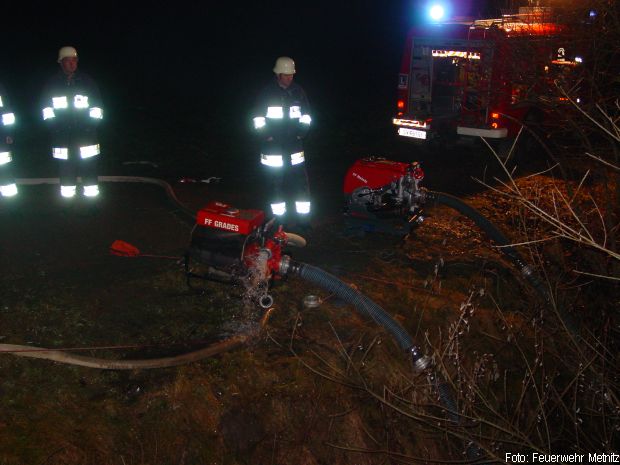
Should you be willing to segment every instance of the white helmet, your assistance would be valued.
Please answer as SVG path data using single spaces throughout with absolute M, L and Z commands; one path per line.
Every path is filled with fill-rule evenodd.
M 276 74 L 296 74 L 295 66 L 295 62 L 291 58 L 287 57 L 279 57 L 276 61 L 273 71 Z
M 61 48 L 60 47 L 58 54 L 58 58 L 57 62 L 59 63 L 61 62 L 63 58 L 72 57 L 78 58 L 77 50 L 74 47 L 70 46 L 65 46 Z

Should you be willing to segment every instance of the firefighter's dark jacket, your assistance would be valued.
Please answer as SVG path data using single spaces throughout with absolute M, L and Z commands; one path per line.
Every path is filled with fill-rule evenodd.
M 295 118 L 290 117 L 291 111 L 298 112 L 302 115 L 310 115 L 309 103 L 305 92 L 299 84 L 292 82 L 286 90 L 278 84 L 276 77 L 259 93 L 253 112 L 253 117 L 265 117 L 265 126 L 256 129 L 263 153 L 278 153 L 284 156 L 302 150 L 302 142 L 309 130 L 309 124 L 304 124 L 299 116 Z M 282 118 L 272 118 L 268 117 L 269 108 L 282 108 Z
M 61 71 L 52 76 L 48 81 L 43 92 L 41 106 L 46 125 L 48 125 L 55 143 L 63 144 L 88 144 L 97 142 L 96 129 L 102 117 L 93 117 L 92 109 L 97 109 L 101 112 L 102 106 L 99 89 L 95 81 L 87 74 L 77 70 L 70 79 Z M 66 103 L 66 107 L 59 103 L 59 98 L 61 102 Z
M 2 118 L 0 121 L 0 151 L 10 150 L 10 142 L 13 136 L 13 129 L 14 125 L 8 119 L 5 115 L 13 114 L 13 112 L 11 108 L 9 99 L 7 97 L 6 90 L 0 82 L 0 118 Z

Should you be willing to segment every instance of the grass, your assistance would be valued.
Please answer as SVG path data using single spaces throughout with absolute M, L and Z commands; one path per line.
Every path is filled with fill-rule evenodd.
M 62 464 L 249 463 L 287 463 L 293 455 L 302 463 L 389 463 L 394 460 L 409 462 L 434 457 L 459 460 L 462 456 L 461 432 L 442 419 L 443 411 L 425 376 L 414 376 L 404 356 L 388 334 L 322 290 L 308 287 L 293 277 L 274 286 L 275 310 L 262 337 L 247 348 L 179 368 L 147 371 L 100 371 L 8 356 L 0 358 L 3 420 L 0 424 L 0 464 L 32 463 Z M 460 411 L 473 421 L 475 435 L 487 450 L 498 455 L 512 447 L 564 447 L 567 443 L 553 438 L 566 427 L 554 422 L 567 417 L 554 389 L 571 389 L 575 376 L 558 368 L 565 344 L 548 333 L 553 327 L 542 322 L 540 303 L 496 250 L 464 220 L 447 210 L 437 209 L 415 236 L 400 244 L 390 236 L 351 237 L 337 234 L 338 223 L 323 225 L 327 229 L 296 257 L 334 272 L 378 303 L 403 324 L 433 358 L 455 392 Z M 80 283 L 80 273 L 49 273 L 43 279 L 3 281 L 2 342 L 68 347 L 138 344 L 136 349 L 87 351 L 100 357 L 152 357 L 192 350 L 195 342 L 211 341 L 240 328 L 249 314 L 237 288 L 208 283 L 203 294 L 188 291 L 181 269 L 176 263 L 114 257 L 114 262 L 94 267 L 88 279 Z M 481 194 L 469 200 L 492 217 L 495 211 L 490 199 Z M 302 300 L 308 293 L 318 294 L 324 302 L 317 310 L 304 310 Z M 533 386 L 554 386 L 539 392 Z
M 289 464 L 375 464 L 463 461 L 466 445 L 473 440 L 491 460 L 503 461 L 505 451 L 609 451 L 618 438 L 617 350 L 617 286 L 572 271 L 605 269 L 609 261 L 562 238 L 530 243 L 523 255 L 544 274 L 554 302 L 545 304 L 470 221 L 445 208 L 433 208 L 424 224 L 405 242 L 380 234 L 358 237 L 345 235 L 334 198 L 341 198 L 337 168 L 343 161 L 332 157 L 315 197 L 325 213 L 305 249 L 293 251 L 293 258 L 328 270 L 375 301 L 401 323 L 428 355 L 454 394 L 463 424 L 452 424 L 428 374 L 415 374 L 406 356 L 385 331 L 324 291 L 292 278 L 275 283 L 275 308 L 263 333 L 246 348 L 177 368 L 137 371 L 101 371 L 3 355 L 0 360 L 0 465 L 49 464 Z M 114 239 L 128 240 L 147 253 L 182 255 L 189 239 L 189 227 L 171 214 L 158 190 L 119 186 L 108 188 L 98 220 L 53 209 L 48 200 L 53 196 L 44 189 L 25 192 L 28 206 L 19 217 L 3 211 L 0 268 L 8 271 L 0 276 L 0 342 L 64 348 L 90 347 L 84 354 L 114 358 L 156 357 L 184 352 L 234 333 L 261 314 L 245 305 L 238 288 L 208 282 L 201 293 L 188 289 L 179 262 L 108 256 L 107 248 Z M 495 183 L 496 192 L 488 189 L 465 198 L 518 244 L 550 231 L 542 221 L 505 193 L 510 191 Z M 514 180 L 523 195 L 552 210 L 559 204 L 557 193 L 580 192 L 574 198 L 588 215 L 584 224 L 595 224 L 600 217 L 590 200 L 605 197 L 609 177 L 598 176 L 580 185 L 541 175 Z M 246 194 L 227 178 L 217 185 L 194 185 L 182 187 L 183 200 L 195 207 L 212 200 L 254 199 L 255 185 Z M 577 340 L 559 324 L 558 309 L 564 309 L 584 323 Z M 307 294 L 319 295 L 322 305 L 309 311 L 301 304 Z M 575 219 L 569 212 L 557 208 L 562 220 Z M 93 349 L 102 346 L 125 346 L 114 349 Z

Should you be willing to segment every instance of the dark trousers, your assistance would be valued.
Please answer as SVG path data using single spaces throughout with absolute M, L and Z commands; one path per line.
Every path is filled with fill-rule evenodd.
M 12 162 L 10 162 L 0 166 L 0 186 L 7 185 L 14 183 L 15 179 L 12 172 Z
M 270 204 L 285 203 L 286 207 L 287 215 L 297 214 L 295 202 L 310 202 L 310 197 L 309 184 L 306 170 L 305 163 L 290 165 L 290 154 L 284 157 L 284 165 L 280 167 L 264 166 L 270 187 L 269 200 Z
M 97 155 L 87 158 L 81 158 L 80 153 L 80 147 L 84 147 L 86 144 L 73 144 L 68 146 L 68 159 L 56 159 L 59 166 L 59 170 L 60 184 L 65 186 L 76 185 L 78 176 L 80 176 L 82 181 L 82 185 L 98 185 L 98 160 L 101 155 Z M 62 147 L 61 144 L 56 147 Z

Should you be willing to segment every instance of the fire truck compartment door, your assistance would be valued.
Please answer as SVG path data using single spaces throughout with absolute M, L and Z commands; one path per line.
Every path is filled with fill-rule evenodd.
M 432 68 L 432 59 L 431 50 L 428 46 L 416 45 L 413 49 L 410 74 L 411 78 L 410 89 L 410 97 L 417 101 L 426 102 L 430 102 L 431 98 Z

